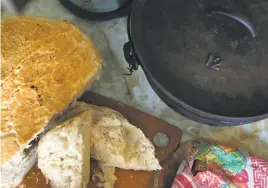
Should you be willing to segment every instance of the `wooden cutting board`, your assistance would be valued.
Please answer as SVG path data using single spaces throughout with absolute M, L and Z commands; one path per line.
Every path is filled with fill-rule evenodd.
M 82 101 L 96 105 L 108 107 L 120 112 L 122 114 L 134 125 L 138 127 L 142 130 L 149 140 L 153 142 L 153 139 L 156 133 L 161 132 L 167 134 L 169 138 L 169 142 L 167 146 L 163 147 L 156 147 L 156 156 L 159 160 L 161 165 L 164 169 L 158 172 L 137 171 L 118 169 L 116 169 L 116 173 L 117 180 L 115 184 L 115 188 L 161 188 L 166 184 L 165 180 L 165 176 L 167 173 L 167 166 L 168 162 L 171 158 L 172 153 L 178 148 L 180 142 L 181 136 L 181 130 L 163 121 L 141 111 L 116 101 L 99 95 L 92 92 L 87 92 L 81 99 Z M 36 166 L 35 165 L 30 172 L 26 176 L 23 181 L 18 187 L 35 188 L 50 188 L 50 186 L 46 184 L 45 180 L 40 170 Z M 91 181 L 88 186 L 88 188 L 97 188 L 97 185 Z M 93 161 L 91 168 L 97 168 Z M 91 171 L 95 169 L 91 169 Z

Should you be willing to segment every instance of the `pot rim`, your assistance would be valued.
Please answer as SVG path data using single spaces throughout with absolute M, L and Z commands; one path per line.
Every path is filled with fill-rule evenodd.
M 69 11 L 75 15 L 81 18 L 98 21 L 104 20 L 108 20 L 124 16 L 128 15 L 128 13 L 133 9 L 131 8 L 133 0 L 129 0 L 123 5 L 119 8 L 118 9 L 107 12 L 97 12 L 87 11 L 81 8 L 74 4 L 69 0 L 59 0 L 60 3 Z

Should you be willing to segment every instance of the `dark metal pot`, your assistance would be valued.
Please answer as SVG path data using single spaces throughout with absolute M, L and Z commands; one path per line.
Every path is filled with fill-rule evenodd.
M 174 0 L 163 1 L 159 0 L 140 0 L 133 2 L 132 11 L 128 18 L 128 33 L 129 41 L 124 46 L 124 52 L 125 58 L 129 64 L 130 74 L 141 66 L 145 73 L 149 82 L 154 90 L 165 103 L 179 113 L 197 122 L 212 125 L 223 125 L 228 126 L 246 124 L 268 118 L 268 72 L 268 39 L 267 35 L 268 29 L 268 22 L 265 17 L 268 13 L 266 9 L 257 6 L 255 1 L 247 0 L 243 3 L 237 3 L 233 1 L 187 0 L 178 1 Z M 185 54 L 185 48 L 189 48 L 190 54 Z M 197 76 L 200 80 L 191 80 Z M 226 83 L 220 83 L 223 77 Z M 198 45 L 198 49 L 191 48 Z M 193 31 L 193 35 L 188 34 Z M 183 58 L 184 62 L 180 62 Z
M 59 0 L 64 7 L 77 16 L 85 19 L 94 20 L 108 20 L 127 15 L 130 12 L 132 0 Z

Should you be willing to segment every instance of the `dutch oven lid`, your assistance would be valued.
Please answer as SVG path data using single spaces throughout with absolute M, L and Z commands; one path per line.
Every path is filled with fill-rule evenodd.
M 139 0 L 134 3 L 130 19 L 130 34 L 135 51 L 145 71 L 158 81 L 158 83 L 176 98 L 197 109 L 206 112 L 222 116 L 235 117 L 252 117 L 268 113 L 268 15 L 268 6 L 263 1 L 247 0 L 243 1 L 199 0 Z

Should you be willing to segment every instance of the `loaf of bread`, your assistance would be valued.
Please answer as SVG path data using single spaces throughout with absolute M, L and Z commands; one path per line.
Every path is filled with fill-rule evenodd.
M 94 105 L 89 105 L 92 111 L 92 141 L 91 156 L 95 159 L 101 161 L 106 165 L 120 168 L 124 169 L 143 170 L 152 171 L 161 169 L 161 167 L 158 160 L 155 156 L 155 149 L 152 143 L 148 140 L 144 134 L 140 129 L 129 123 L 129 121 L 118 112 L 109 108 L 96 106 Z
M 32 166 L 37 156 L 31 150 L 35 148 L 33 141 L 40 133 L 45 132 L 56 124 L 51 124 L 48 128 L 47 124 L 68 108 L 69 105 L 89 86 L 101 67 L 101 61 L 98 53 L 89 38 L 81 32 L 81 30 L 66 21 L 52 20 L 36 17 L 11 17 L 1 22 L 1 93 L 1 149 L 0 164 L 1 176 L 0 187 L 11 187 L 20 183 L 23 177 Z
M 38 166 L 42 172 L 44 176 L 49 182 L 52 188 L 86 188 L 89 181 L 90 161 L 90 156 L 91 120 L 91 116 L 90 109 L 79 114 L 74 117 L 65 121 L 57 126 L 47 133 L 42 137 L 38 144 Z

